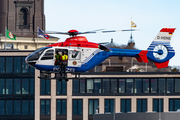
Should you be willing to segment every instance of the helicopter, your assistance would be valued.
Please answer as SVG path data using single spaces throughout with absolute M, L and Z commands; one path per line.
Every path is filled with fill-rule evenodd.
M 73 73 L 77 76 L 75 77 L 76 79 L 78 74 L 80 78 L 80 74 L 89 70 L 96 66 L 102 62 L 106 59 L 111 56 L 132 57 L 136 58 L 138 62 L 141 62 L 148 63 L 148 59 L 153 61 L 157 68 L 164 68 L 168 66 L 169 61 L 175 54 L 175 53 L 174 49 L 170 46 L 170 42 L 173 34 L 176 28 L 162 28 L 158 34 L 147 49 L 147 50 L 122 49 L 113 48 L 109 48 L 97 43 L 89 42 L 86 37 L 82 36 L 77 36 L 82 34 L 97 33 L 119 32 L 120 31 L 136 31 L 132 29 L 130 30 L 122 30 L 114 31 L 116 30 L 106 31 L 100 30 L 84 32 L 79 32 L 76 30 L 71 30 L 67 32 L 57 32 L 53 34 L 62 34 L 71 36 L 64 41 L 65 42 L 60 42 L 53 44 L 47 46 L 39 49 L 29 55 L 25 58 L 25 62 L 31 66 L 41 71 L 43 71 L 43 73 L 60 73 L 55 77 L 60 80 L 64 79 L 68 81 L 67 74 L 68 73 Z M 55 54 L 58 52 L 63 53 L 67 55 L 68 57 L 67 64 L 64 70 L 62 70 L 62 66 L 60 65 L 55 65 Z M 53 79 L 55 78 L 50 78 Z

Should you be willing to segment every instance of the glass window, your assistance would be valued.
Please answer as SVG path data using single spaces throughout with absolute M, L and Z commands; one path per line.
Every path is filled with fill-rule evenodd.
M 22 73 L 28 73 L 29 71 L 29 65 L 25 63 L 25 57 L 22 57 Z
M 5 115 L 5 101 L 4 100 L 0 100 L 0 115 Z
M 6 73 L 13 73 L 13 57 L 6 57 Z
M 174 93 L 174 79 L 172 78 L 168 78 L 167 81 L 167 93 Z
M 30 100 L 30 115 L 34 115 L 34 100 Z
M 40 86 L 41 90 L 41 95 L 50 95 L 50 87 L 51 83 L 50 85 L 50 80 L 45 79 L 41 79 L 41 88 Z
M 34 68 L 30 66 L 30 73 L 34 74 L 35 72 L 35 68 Z
M 6 100 L 6 115 L 12 115 L 13 107 L 12 108 L 13 103 L 12 105 L 12 100 Z
M 21 100 L 14 100 L 14 115 L 20 115 L 21 113 Z
M 158 112 L 163 112 L 163 99 L 153 99 L 153 111 Z
M 67 103 L 66 105 L 66 100 L 57 100 L 57 105 L 56 103 L 57 107 L 56 106 L 57 111 L 56 109 L 57 115 L 66 115 L 66 107 Z
M 22 115 L 28 115 L 29 113 L 29 100 L 22 100 Z
M 133 93 L 133 79 L 126 79 L 126 93 Z
M 82 100 L 78 99 L 80 100 L 74 99 L 73 102 L 73 115 L 82 115 L 82 103 L 83 105 Z
M 125 93 L 125 79 L 119 79 L 119 93 Z
M 135 79 L 135 84 L 134 93 L 142 93 L 142 79 Z
M 22 79 L 22 94 L 29 94 L 29 79 Z
M 81 58 L 80 51 L 76 51 L 72 50 L 74 51 L 71 50 L 69 53 L 69 59 L 74 60 L 79 60 Z
M 80 93 L 85 93 L 85 79 L 81 79 L 80 82 Z
M 105 99 L 105 113 L 112 112 L 110 113 L 114 113 L 114 99 Z
M 98 99 L 97 99 L 89 99 L 89 115 L 95 114 L 96 112 L 97 109 L 98 111 L 99 101 Z
M 30 81 L 30 94 L 34 94 L 34 88 L 35 90 L 34 85 L 34 78 L 31 78 Z
M 21 94 L 21 79 L 14 79 L 14 94 Z
M 143 93 L 149 93 L 149 79 L 143 79 Z
M 176 94 L 178 92 L 180 92 L 180 86 L 179 88 L 180 84 L 180 79 L 175 79 L 175 90 Z
M 14 73 L 21 73 L 21 57 L 14 57 Z
M 121 99 L 121 112 L 127 113 L 125 112 L 131 112 L 131 99 Z
M 101 93 L 101 79 L 94 79 L 94 93 Z
M 60 94 L 65 95 L 66 93 L 66 87 L 67 85 L 65 80 L 59 81 L 58 79 L 57 81 L 57 85 L 56 83 L 57 91 L 57 95 L 62 95 Z
M 11 79 L 6 79 L 6 94 L 13 94 L 13 80 Z
M 157 93 L 157 79 L 151 79 L 151 93 Z
M 79 80 L 77 79 L 75 80 L 73 80 L 73 93 L 79 93 Z
M 110 93 L 110 80 L 108 79 L 103 79 L 103 93 Z
M 54 50 L 47 50 L 46 52 L 41 59 L 42 60 L 49 60 L 53 59 L 54 55 Z
M 172 98 L 173 99 L 169 99 L 169 111 L 178 111 L 176 110 L 180 109 L 180 99 L 176 99 Z
M 159 79 L 159 91 L 157 92 L 161 93 L 165 93 L 165 80 L 166 79 L 163 78 Z
M 117 93 L 117 79 L 111 79 L 111 93 Z
M 5 79 L 0 79 L 0 84 L 1 82 L 0 87 L 0 95 L 5 94 Z
M 93 93 L 93 79 L 87 79 L 87 83 L 86 81 L 87 85 L 86 84 L 87 87 L 87 93 Z
M 146 112 L 147 110 L 147 99 L 137 99 L 137 112 Z
M 0 57 L 0 73 L 5 73 L 5 57 Z
M 50 100 L 41 100 L 41 109 L 40 107 L 41 111 L 41 115 L 50 115 Z

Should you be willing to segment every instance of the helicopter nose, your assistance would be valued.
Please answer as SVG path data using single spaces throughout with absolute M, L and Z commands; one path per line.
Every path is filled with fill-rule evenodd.
M 25 59 L 25 62 L 30 65 L 33 66 L 36 64 L 36 61 L 31 61 L 30 57 L 28 55 Z

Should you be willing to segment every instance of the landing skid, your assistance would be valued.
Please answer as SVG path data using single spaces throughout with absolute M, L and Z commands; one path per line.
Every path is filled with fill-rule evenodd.
M 40 75 L 41 76 L 37 78 L 44 79 L 55 79 L 61 81 L 63 80 L 68 81 L 68 79 L 79 79 L 80 78 L 80 74 L 82 73 L 70 73 L 76 76 L 72 77 L 68 77 L 67 73 L 68 74 L 67 72 L 63 73 L 65 72 L 60 73 L 62 72 L 41 72 Z M 55 73 L 55 77 L 51 77 L 51 73 Z

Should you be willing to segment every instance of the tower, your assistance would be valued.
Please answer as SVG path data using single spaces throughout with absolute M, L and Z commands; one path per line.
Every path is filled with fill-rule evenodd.
M 1 26 L 0 29 L 0 33 L 5 34 L 5 27 L 10 31 L 12 31 L 16 36 L 23 37 L 32 37 L 37 33 L 32 33 L 37 31 L 37 27 L 38 27 L 43 30 L 45 30 L 45 24 L 44 5 L 44 0 L 4 0 L 0 0 L 0 22 Z

